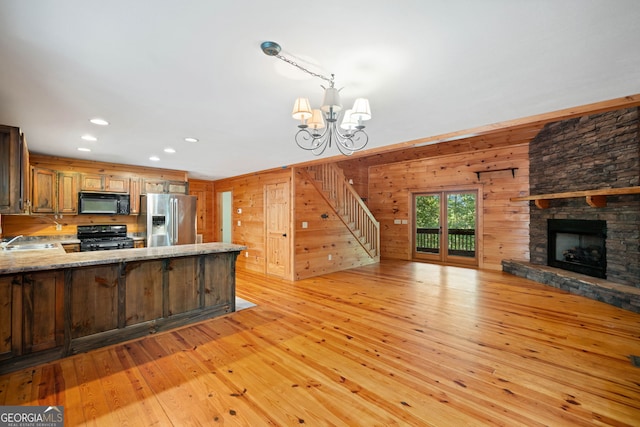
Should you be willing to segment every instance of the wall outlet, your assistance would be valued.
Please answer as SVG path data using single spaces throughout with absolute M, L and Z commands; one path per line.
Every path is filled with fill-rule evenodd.
M 332 254 L 328 254 L 328 260 L 331 261 L 332 259 Z
M 56 231 L 62 231 L 62 224 L 56 223 Z
M 248 258 L 249 256 L 249 255 L 248 251 L 245 251 L 245 257 Z
M 394 224 L 401 224 L 401 220 L 399 219 L 394 219 Z
M 408 220 L 407 219 L 403 219 L 402 222 L 402 224 L 406 224 L 404 225 L 408 224 Z
M 304 221 L 303 223 L 302 221 L 302 228 L 304 229 L 308 228 L 308 222 Z
M 239 219 L 237 222 L 237 226 L 241 226 L 241 222 Z

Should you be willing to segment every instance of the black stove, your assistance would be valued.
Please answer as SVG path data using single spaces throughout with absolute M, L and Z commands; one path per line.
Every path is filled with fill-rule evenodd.
M 110 250 L 132 248 L 134 247 L 133 239 L 127 236 L 127 225 L 86 225 L 88 226 L 79 225 L 77 228 L 77 236 L 80 241 L 80 252 L 102 250 Z

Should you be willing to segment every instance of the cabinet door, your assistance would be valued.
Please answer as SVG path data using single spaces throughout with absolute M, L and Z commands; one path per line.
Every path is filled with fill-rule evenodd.
M 166 265 L 165 269 L 168 275 L 168 313 L 165 313 L 166 317 L 190 311 L 201 307 L 200 300 L 200 281 L 198 280 L 200 271 L 199 266 L 198 257 L 194 257 L 172 258 L 165 261 Z
M 32 181 L 32 189 L 33 193 L 32 198 L 32 213 L 56 213 L 56 172 L 50 169 L 38 168 L 33 168 Z
M 180 194 L 188 194 L 188 182 L 176 181 L 168 181 L 167 184 L 167 188 L 169 193 Z
M 139 178 L 132 178 L 130 182 L 129 190 L 130 198 L 130 215 L 138 215 L 140 212 L 140 203 L 141 187 L 141 183 Z
M 110 192 L 128 193 L 130 184 L 129 182 L 129 178 L 112 176 L 104 176 L 104 190 Z
M 23 316 L 23 349 L 25 354 L 46 350 L 62 346 L 64 341 L 64 313 L 63 309 L 64 275 L 63 271 L 47 271 L 33 273 L 24 275 L 22 280 Z
M 4 126 L 0 125 L 0 213 L 22 213 L 26 207 L 26 194 L 24 194 L 29 179 L 28 158 L 28 153 L 18 128 L 9 126 Z M 27 155 L 26 159 L 23 157 Z
M 22 344 L 22 280 L 21 275 L 10 275 L 6 276 L 0 276 L 0 360 L 7 359 L 21 354 Z
M 153 180 L 145 179 L 144 181 L 143 190 L 143 194 L 152 193 L 164 193 L 165 191 L 165 181 L 163 180 Z
M 73 339 L 118 328 L 118 282 L 120 274 L 118 264 L 71 269 L 71 278 L 70 313 L 71 319 L 70 332 Z
M 80 187 L 81 185 L 81 190 L 86 191 L 103 191 L 104 187 L 103 175 L 95 174 L 81 174 L 81 180 Z
M 24 134 L 20 134 L 21 168 L 20 177 L 21 183 L 21 187 L 19 208 L 20 212 L 28 213 L 31 205 L 31 199 L 32 195 L 30 189 L 30 175 L 29 152 Z
M 77 214 L 78 210 L 78 173 L 60 172 L 58 174 L 58 197 L 57 212 L 63 214 Z

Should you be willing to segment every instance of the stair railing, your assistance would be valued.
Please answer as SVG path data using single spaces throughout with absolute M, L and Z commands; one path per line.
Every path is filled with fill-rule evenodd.
M 379 259 L 380 243 L 380 236 L 379 223 L 371 213 L 354 188 L 347 181 L 342 170 L 334 164 L 309 165 L 306 170 L 312 181 L 327 201 L 372 258 Z

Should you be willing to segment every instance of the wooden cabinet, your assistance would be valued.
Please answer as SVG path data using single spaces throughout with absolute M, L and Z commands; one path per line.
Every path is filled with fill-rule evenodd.
M 111 192 L 128 193 L 130 185 L 129 178 L 122 177 L 118 177 L 110 176 L 106 175 L 105 178 L 104 191 Z
M 78 174 L 70 172 L 58 172 L 57 201 L 57 213 L 64 214 L 78 214 Z
M 57 172 L 52 170 L 43 168 L 33 168 L 32 177 L 32 207 L 31 209 L 33 213 L 56 213 L 56 184 Z
M 34 167 L 32 174 L 32 212 L 44 214 L 77 214 L 78 194 L 78 173 L 60 172 L 44 168 Z
M 81 174 L 80 187 L 82 191 L 98 191 L 128 193 L 129 191 L 129 178 L 100 174 Z
M 118 281 L 120 273 L 118 264 L 113 265 L 79 268 L 72 270 L 70 276 L 70 285 L 71 317 L 70 330 L 72 339 L 112 330 L 118 328 Z
M 63 308 L 64 276 L 63 271 L 45 271 L 23 274 L 0 276 L 0 299 L 3 308 L 0 312 L 0 360 L 52 349 L 64 346 L 64 312 Z
M 167 191 L 165 192 L 176 194 L 188 194 L 188 182 L 176 181 L 167 181 Z
M 80 244 L 78 243 L 63 243 L 62 246 L 66 253 L 80 252 Z
M 28 197 L 29 191 L 29 155 L 25 139 L 17 127 L 0 125 L 0 214 L 16 214 L 23 213 L 28 211 L 29 203 Z
M 140 212 L 140 207 L 141 185 L 141 180 L 138 178 L 132 178 L 130 181 L 129 193 L 130 195 L 130 215 L 138 215 Z
M 151 179 L 144 179 L 143 184 L 142 190 L 142 194 L 153 193 L 161 193 L 184 194 L 188 194 L 188 182 L 178 181 L 161 180 Z
M 32 353 L 51 349 L 62 346 L 64 342 L 64 302 L 63 298 L 64 292 L 64 271 L 54 271 L 52 272 L 37 272 L 23 275 L 22 287 L 23 321 L 23 353 Z
M 104 187 L 103 180 L 103 175 L 97 175 L 81 174 L 81 182 L 80 186 L 82 191 L 103 191 Z
M 22 336 L 21 328 L 22 298 L 21 290 L 22 282 L 22 275 L 9 275 L 0 277 L 0 308 L 0 360 L 6 359 L 17 356 L 21 354 L 22 344 L 21 340 Z

